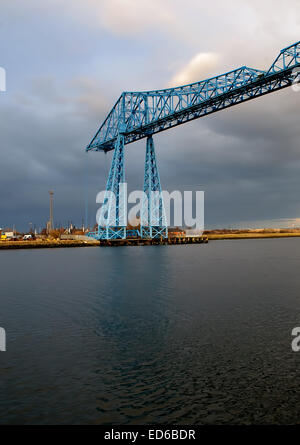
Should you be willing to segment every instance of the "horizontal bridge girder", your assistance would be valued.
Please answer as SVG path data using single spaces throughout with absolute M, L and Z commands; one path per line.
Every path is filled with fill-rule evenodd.
M 120 97 L 100 128 L 86 149 L 88 151 L 108 151 L 114 149 L 115 142 L 119 134 L 124 134 L 124 144 L 128 144 L 154 134 L 221 110 L 289 86 L 294 82 L 293 70 L 300 67 L 300 41 L 282 50 L 267 72 L 246 67 L 242 67 L 236 70 L 199 82 L 179 87 L 145 92 L 124 92 Z

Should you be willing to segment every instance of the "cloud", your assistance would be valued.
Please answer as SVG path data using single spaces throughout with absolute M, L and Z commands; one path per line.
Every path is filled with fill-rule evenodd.
M 9 104 L 0 104 L 6 119 L 0 122 L 2 158 L 0 169 L 1 174 L 0 191 L 0 225 L 11 225 L 16 222 L 18 228 L 27 228 L 27 221 L 33 220 L 40 228 L 48 216 L 47 197 L 47 190 L 51 188 L 55 190 L 55 219 L 66 224 L 68 219 L 79 224 L 84 213 L 84 193 L 87 156 L 84 152 L 85 147 L 105 116 L 107 106 L 105 98 L 94 78 L 83 77 L 70 79 L 67 85 L 49 77 L 41 77 L 34 79 L 22 96 L 16 94 Z M 104 158 L 99 156 L 89 156 L 89 183 L 95 179 L 95 184 L 91 187 L 90 202 L 94 204 L 94 195 L 101 183 L 105 184 Z M 90 222 L 94 223 L 93 217 Z
M 89 213 L 93 224 L 96 211 L 95 196 L 105 185 L 112 154 L 84 153 L 84 148 L 90 140 L 122 91 L 160 88 L 168 84 L 179 85 L 199 80 L 245 65 L 264 69 L 270 66 L 280 49 L 299 39 L 299 0 L 292 0 L 284 6 L 284 22 L 280 22 L 283 3 L 275 0 L 216 1 L 213 9 L 198 0 L 180 0 L 64 0 L 27 0 L 2 3 L 2 15 L 7 18 L 0 28 L 2 40 L 7 42 L 2 51 L 0 65 L 6 68 L 9 82 L 8 93 L 1 93 L 0 102 L 3 119 L 0 123 L 0 225 L 25 224 L 28 228 L 28 220 L 42 225 L 48 216 L 48 189 L 55 188 L 55 219 L 65 222 L 69 219 L 80 223 L 84 210 L 84 184 L 86 156 L 90 161 L 88 178 L 91 209 Z M 300 216 L 300 206 L 298 197 L 300 164 L 298 119 L 299 95 L 288 89 L 207 117 L 155 136 L 162 186 L 171 190 L 197 188 L 206 192 L 206 221 L 221 225 L 226 222 L 269 217 Z M 126 173 L 129 187 L 139 188 L 143 185 L 145 140 L 126 146 Z
M 170 83 L 170 86 L 178 86 L 195 82 L 202 80 L 214 71 L 218 64 L 219 58 L 218 54 L 214 53 L 198 53 L 189 61 L 187 65 L 174 75 Z
M 177 20 L 171 0 L 154 0 L 150 1 L 146 0 L 103 0 L 100 2 L 97 0 L 85 0 L 83 3 L 93 8 L 97 21 L 103 28 L 108 30 L 117 35 L 133 36 L 142 31 L 147 31 L 159 28 L 163 29 L 176 26 Z

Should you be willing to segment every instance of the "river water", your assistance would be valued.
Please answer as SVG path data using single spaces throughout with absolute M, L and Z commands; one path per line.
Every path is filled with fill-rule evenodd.
M 204 245 L 102 248 L 96 247 L 82 248 L 0 251 L 0 326 L 6 329 L 8 351 L 0 353 L 0 424 L 231 424 L 300 423 L 300 353 L 291 352 L 291 330 L 300 324 L 300 239 L 217 241 Z

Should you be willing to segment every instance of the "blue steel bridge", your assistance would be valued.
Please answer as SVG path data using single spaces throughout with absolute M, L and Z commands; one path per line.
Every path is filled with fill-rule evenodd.
M 135 233 L 142 238 L 153 238 L 168 237 L 168 232 L 153 139 L 153 135 L 177 126 L 239 104 L 290 86 L 294 83 L 299 82 L 300 66 L 300 41 L 280 51 L 272 66 L 264 71 L 244 66 L 226 73 L 198 82 L 178 87 L 159 90 L 136 92 L 123 92 L 87 147 L 86 151 L 99 151 L 106 152 L 114 150 L 109 176 L 107 181 L 105 199 L 101 211 L 97 232 L 91 232 L 89 236 L 99 239 L 111 239 L 124 238 L 128 236 L 124 197 L 118 185 L 125 182 L 124 150 L 126 145 L 146 137 L 146 150 L 144 184 L 144 194 L 145 198 L 142 203 L 140 230 Z

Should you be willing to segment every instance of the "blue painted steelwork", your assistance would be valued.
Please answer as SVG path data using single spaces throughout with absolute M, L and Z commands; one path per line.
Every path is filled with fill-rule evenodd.
M 142 203 L 141 218 L 141 238 L 168 238 L 168 231 L 166 218 L 162 195 L 160 180 L 156 159 L 153 139 L 150 135 L 147 140 L 144 180 L 144 195 Z
M 129 238 L 136 238 L 140 237 L 140 231 L 137 229 L 127 229 L 126 237 Z
M 199 82 L 179 87 L 160 90 L 140 92 L 124 92 L 120 97 L 100 128 L 86 149 L 88 151 L 108 151 L 114 149 L 116 139 L 120 133 L 124 134 L 124 141 L 125 145 L 153 134 L 241 103 L 289 86 L 293 83 L 294 79 L 292 72 L 294 68 L 300 67 L 300 41 L 282 50 L 270 68 L 266 71 L 249 68 L 245 66 L 221 75 Z
M 289 46 L 283 49 L 273 63 L 270 68 L 267 72 L 267 75 L 278 73 L 288 70 L 292 70 L 300 65 L 300 42 Z
M 112 238 L 106 237 L 106 233 L 104 230 L 103 232 L 100 236 L 99 233 L 99 228 L 98 230 L 93 232 L 89 232 L 86 236 L 87 236 L 91 238 L 99 240 L 103 240 L 118 239 L 118 238 L 119 237 L 110 237 Z M 126 231 L 126 238 L 139 238 L 140 236 L 140 231 L 137 229 L 127 229 Z M 122 238 L 119 238 L 120 239 L 124 239 L 125 238 L 123 235 Z
M 115 149 L 110 170 L 103 204 L 100 211 L 100 217 L 98 223 L 98 231 L 93 237 L 100 240 L 103 239 L 122 239 L 126 238 L 127 215 L 126 202 L 126 191 L 121 189 L 121 184 L 125 184 L 124 152 L 124 137 L 121 133 L 117 138 L 115 144 Z
M 159 90 L 140 92 L 123 92 L 111 111 L 85 151 L 106 151 L 115 150 L 106 190 L 107 194 L 106 204 L 108 219 L 105 223 L 105 212 L 102 210 L 98 231 L 90 234 L 94 238 L 103 239 L 126 238 L 125 222 L 120 220 L 124 217 L 125 204 L 119 192 L 119 184 L 124 182 L 124 145 L 147 137 L 147 148 L 145 168 L 145 180 L 144 189 L 148 191 L 153 190 L 160 191 L 160 182 L 155 157 L 152 135 L 196 119 L 290 86 L 295 82 L 295 69 L 300 70 L 300 41 L 288 47 L 283 49 L 267 71 L 250 68 L 245 66 L 221 75 L 202 81 L 179 87 Z M 152 223 L 156 221 L 146 220 L 142 227 L 140 236 L 167 236 L 167 229 L 164 221 L 160 218 L 158 226 Z M 108 195 L 111 190 L 115 193 L 117 204 L 117 223 L 113 224 L 111 216 L 112 202 Z M 160 198 L 150 213 L 157 216 L 164 206 Z

